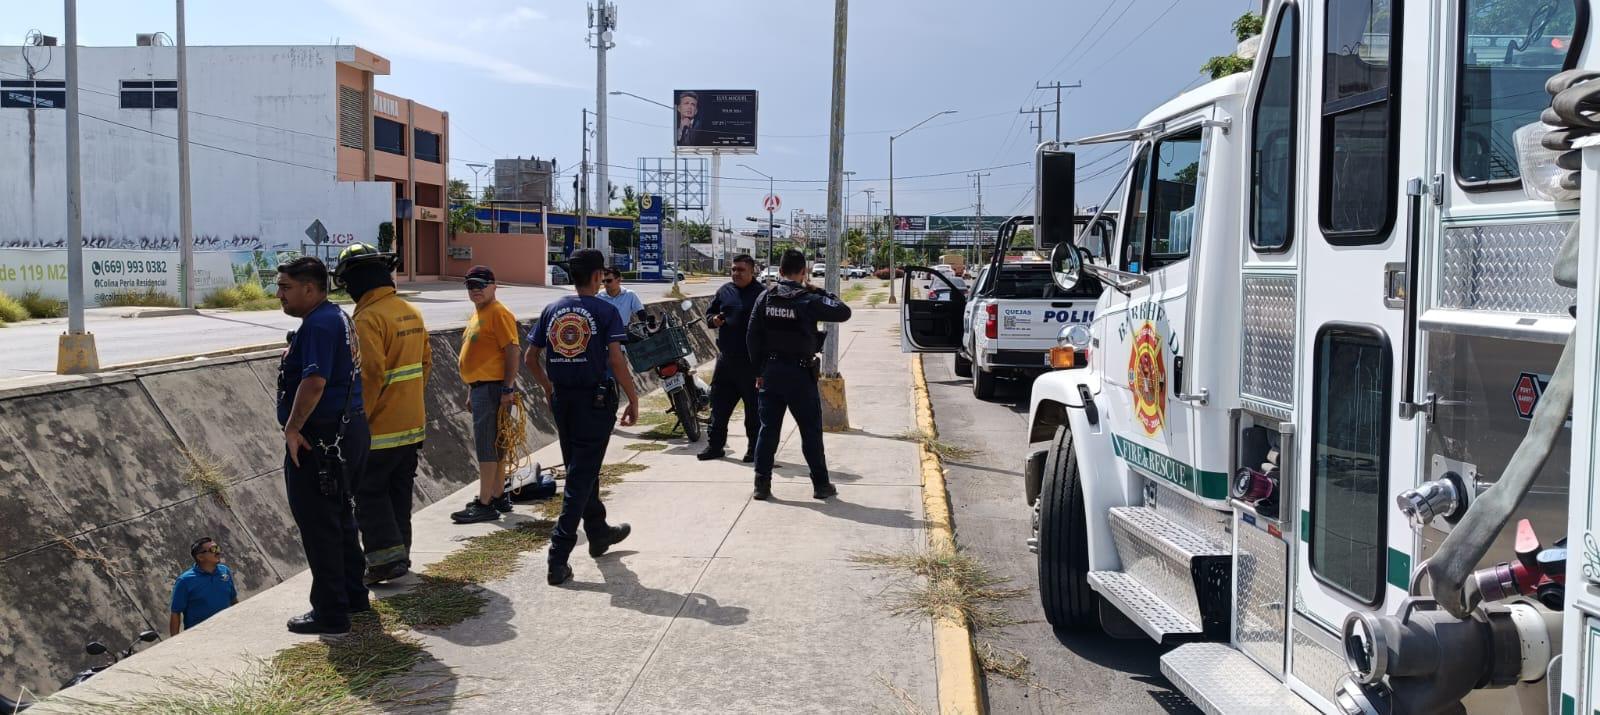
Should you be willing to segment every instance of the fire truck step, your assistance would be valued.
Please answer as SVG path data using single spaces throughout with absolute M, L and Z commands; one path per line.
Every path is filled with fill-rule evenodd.
M 1229 547 L 1215 543 L 1177 518 L 1164 515 L 1148 507 L 1120 507 L 1109 509 L 1109 523 L 1115 548 L 1121 562 L 1121 572 L 1128 575 L 1167 607 L 1204 631 L 1210 640 L 1225 640 L 1229 631 L 1232 557 Z
M 1088 584 L 1106 601 L 1138 626 L 1158 644 L 1176 640 L 1190 640 L 1204 635 L 1201 626 L 1171 607 L 1160 597 L 1148 589 L 1135 578 L 1127 573 L 1108 571 L 1092 571 L 1087 576 Z
M 1317 710 L 1242 652 L 1228 645 L 1220 643 L 1194 643 L 1181 646 L 1161 657 L 1161 672 L 1202 711 L 1211 715 L 1316 715 Z

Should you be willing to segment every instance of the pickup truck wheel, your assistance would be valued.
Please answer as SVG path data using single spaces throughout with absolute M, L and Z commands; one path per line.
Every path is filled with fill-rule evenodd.
M 996 378 L 992 372 L 973 365 L 971 371 L 973 394 L 979 399 L 988 400 L 993 398 L 996 388 Z
M 972 377 L 972 363 L 958 353 L 953 356 L 953 370 L 955 375 L 959 377 L 966 378 Z
M 1046 461 L 1041 492 L 1038 498 L 1038 524 L 1037 528 L 1038 570 L 1041 602 L 1048 622 L 1054 627 L 1071 630 L 1085 630 L 1098 626 L 1097 594 L 1088 585 L 1087 517 L 1081 484 L 1081 477 L 1070 428 L 1064 424 L 1058 428 Z

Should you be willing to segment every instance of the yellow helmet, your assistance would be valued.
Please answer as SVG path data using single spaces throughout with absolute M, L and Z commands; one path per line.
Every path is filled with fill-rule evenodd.
M 344 278 L 349 270 L 366 265 L 381 265 L 387 270 L 393 270 L 397 262 L 397 256 L 392 253 L 383 253 L 373 246 L 365 243 L 355 243 L 344 249 L 339 256 L 335 267 L 332 273 L 332 277 L 336 286 L 344 287 Z

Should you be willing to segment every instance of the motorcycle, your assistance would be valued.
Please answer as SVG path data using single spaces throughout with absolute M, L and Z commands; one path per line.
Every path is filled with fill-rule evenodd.
M 628 359 L 635 372 L 653 371 L 659 378 L 671 404 L 671 410 L 677 418 L 689 442 L 698 442 L 703 430 L 698 414 L 710 407 L 710 388 L 693 374 L 693 349 L 686 328 L 707 319 L 704 315 L 686 322 L 669 314 L 659 322 L 654 314 L 647 314 L 646 320 L 628 325 L 630 337 L 627 348 Z M 694 304 L 686 299 L 680 306 L 688 312 Z
M 82 683 L 121 660 L 132 656 L 141 643 L 154 642 L 160 638 L 155 630 L 144 630 L 123 650 L 112 652 L 103 644 L 98 641 L 92 641 L 86 644 L 85 652 L 92 656 L 100 656 L 110 654 L 110 662 L 84 669 L 63 683 L 61 689 L 69 688 Z M 34 705 L 34 701 L 20 700 L 13 700 L 0 693 L 0 715 L 12 715 L 26 710 Z M 23 695 L 19 691 L 19 699 Z

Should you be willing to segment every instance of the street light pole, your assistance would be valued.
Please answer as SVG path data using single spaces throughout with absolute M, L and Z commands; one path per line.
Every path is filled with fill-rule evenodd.
M 774 260 L 773 255 L 775 235 L 775 220 L 773 211 L 769 209 L 769 228 L 767 258 L 767 265 L 772 266 Z M 744 163 L 739 163 L 738 166 L 744 168 L 764 177 L 769 180 L 769 196 L 775 195 L 774 180 L 772 176 L 758 170 Z
M 480 163 L 467 163 L 466 166 L 473 171 L 474 177 L 473 191 L 471 199 L 474 203 L 481 199 L 481 195 L 479 185 L 479 175 L 481 170 L 487 168 L 488 165 Z
M 93 336 L 85 331 L 81 193 L 80 118 L 79 109 L 79 74 L 76 0 L 64 0 L 66 45 L 65 54 L 66 118 L 67 236 L 68 332 L 59 339 L 57 373 L 62 374 L 79 374 L 97 371 L 99 367 Z
M 193 286 L 194 266 L 189 130 L 189 98 L 187 78 L 187 50 L 185 20 L 185 0 L 176 0 L 178 112 L 177 122 L 179 169 L 180 248 L 182 308 L 194 308 Z
M 848 0 L 836 0 L 832 60 L 832 84 L 830 117 L 828 199 L 828 244 L 825 287 L 829 293 L 838 294 L 840 287 L 839 258 L 844 230 L 841 193 L 844 176 L 845 102 L 848 13 Z M 822 406 L 824 429 L 843 430 L 849 427 L 844 381 L 839 372 L 840 323 L 828 322 L 822 362 L 822 375 L 819 384 Z
M 889 207 L 890 213 L 889 222 L 890 254 L 888 278 L 890 282 L 888 303 L 896 303 L 894 289 L 896 283 L 895 268 L 895 259 L 898 248 L 895 232 L 897 227 L 898 218 L 894 208 L 894 141 L 932 120 L 940 116 L 957 113 L 957 110 L 945 110 L 936 113 L 900 133 L 889 136 Z

